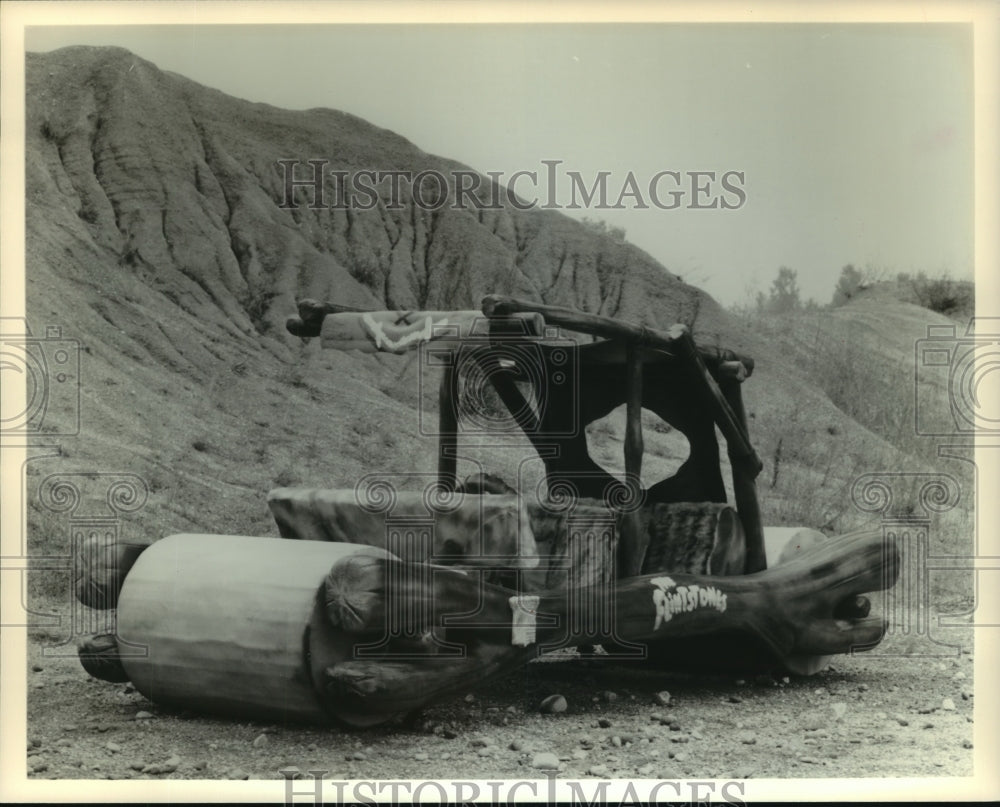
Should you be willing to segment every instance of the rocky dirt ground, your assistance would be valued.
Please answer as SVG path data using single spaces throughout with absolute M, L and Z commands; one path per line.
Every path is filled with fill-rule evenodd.
M 812 677 L 712 675 L 657 671 L 638 664 L 616 663 L 567 651 L 553 654 L 479 690 L 459 694 L 396 725 L 364 730 L 237 722 L 162 707 L 146 699 L 129 684 L 111 684 L 88 677 L 73 653 L 51 656 L 60 636 L 58 628 L 34 629 L 29 637 L 27 766 L 30 779 L 282 779 L 281 769 L 326 770 L 328 779 L 495 778 L 544 778 L 544 770 L 557 770 L 560 778 L 676 779 L 689 777 L 718 778 L 964 777 L 973 775 L 973 649 L 971 628 L 949 628 L 939 638 L 959 645 L 953 649 L 890 634 L 877 655 L 840 656 L 828 669 Z M 563 696 L 565 711 L 544 712 L 540 703 L 554 695 Z

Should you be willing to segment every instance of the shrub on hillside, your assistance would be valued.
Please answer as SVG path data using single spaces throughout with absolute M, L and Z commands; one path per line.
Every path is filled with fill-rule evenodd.
M 625 228 L 612 225 L 601 219 L 592 219 L 588 217 L 584 217 L 580 222 L 595 232 L 609 237 L 616 241 L 623 243 L 626 241 L 626 232 Z
M 928 278 L 925 273 L 921 272 L 909 280 L 910 287 L 918 305 L 947 316 L 966 311 L 971 311 L 974 307 L 974 292 L 971 284 L 958 282 L 947 276 Z
M 833 306 L 844 305 L 859 293 L 866 286 L 862 272 L 856 268 L 851 263 L 843 267 L 835 289 L 832 301 Z

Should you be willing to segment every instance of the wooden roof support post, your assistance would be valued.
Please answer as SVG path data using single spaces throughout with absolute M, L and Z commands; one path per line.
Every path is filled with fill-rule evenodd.
M 624 442 L 624 453 L 626 480 L 629 485 L 638 485 L 637 493 L 641 496 L 641 468 L 644 449 L 641 420 L 641 406 L 643 398 L 643 365 L 639 347 L 635 342 L 628 342 L 626 358 L 626 424 Z M 648 543 L 648 536 L 641 528 L 641 521 L 635 508 L 624 513 L 621 521 L 622 531 L 619 555 L 621 567 L 618 576 L 631 577 L 640 575 Z
M 452 352 L 452 360 L 443 369 L 439 391 L 439 438 L 438 481 L 446 490 L 455 490 L 457 486 L 457 448 L 458 426 L 458 410 L 456 398 L 457 376 L 454 363 L 455 357 Z
M 725 439 L 730 456 L 736 455 L 752 473 L 752 478 L 756 478 L 762 468 L 762 463 L 750 443 L 745 420 L 741 422 L 724 396 L 717 382 L 706 366 L 699 353 L 696 345 L 687 328 L 680 325 L 676 342 L 679 356 L 691 371 L 695 382 L 704 401 Z
M 767 567 L 762 522 L 755 481 L 759 469 L 746 458 L 736 455 L 733 445 L 727 442 L 727 447 L 732 469 L 735 503 L 744 530 L 746 545 L 745 573 L 749 574 L 763 570 Z M 739 382 L 735 380 L 725 380 L 720 385 L 722 393 L 745 433 L 749 433 Z

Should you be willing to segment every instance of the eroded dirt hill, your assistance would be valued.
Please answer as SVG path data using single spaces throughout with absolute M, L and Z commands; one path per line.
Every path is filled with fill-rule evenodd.
M 399 210 L 388 205 L 388 183 L 375 209 L 329 209 L 340 198 L 335 180 L 327 177 L 324 209 L 311 210 L 312 192 L 299 187 L 294 209 L 281 209 L 285 196 L 283 160 L 297 160 L 296 177 L 309 176 L 308 159 L 327 160 L 326 170 L 435 170 L 445 174 L 463 166 L 422 152 L 404 138 L 345 113 L 322 109 L 294 112 L 235 99 L 168 73 L 121 49 L 68 48 L 47 55 L 28 55 L 28 197 L 74 238 L 90 244 L 104 271 L 74 272 L 73 278 L 103 286 L 110 274 L 152 287 L 184 312 L 254 338 L 263 332 L 290 343 L 279 327 L 299 296 L 388 308 L 455 309 L 476 307 L 484 293 L 506 293 L 639 321 L 671 324 L 700 297 L 708 327 L 722 323 L 715 303 L 679 281 L 641 251 L 549 211 L 481 210 L 414 204 L 407 184 L 403 184 Z M 484 184 L 481 195 L 487 201 L 491 192 Z

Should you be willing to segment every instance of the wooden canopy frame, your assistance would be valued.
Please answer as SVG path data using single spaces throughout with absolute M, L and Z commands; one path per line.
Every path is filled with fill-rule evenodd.
M 761 518 L 755 480 L 763 466 L 750 442 L 740 385 L 753 371 L 753 359 L 722 349 L 707 349 L 696 345 L 686 325 L 675 325 L 665 332 L 567 308 L 546 305 L 491 294 L 482 300 L 482 311 L 492 322 L 527 313 L 542 316 L 546 324 L 603 338 L 589 352 L 588 361 L 611 364 L 625 362 L 626 422 L 624 445 L 625 473 L 634 480 L 640 476 L 644 449 L 641 417 L 644 364 L 667 361 L 675 363 L 692 383 L 691 392 L 704 407 L 724 437 L 732 469 L 735 503 L 746 535 L 747 549 L 746 574 L 766 568 Z M 458 403 L 456 399 L 456 370 L 453 363 L 444 368 L 439 393 L 439 481 L 445 488 L 454 489 L 457 484 Z M 625 513 L 620 552 L 621 576 L 630 577 L 640 574 L 648 540 L 635 526 L 634 513 Z M 486 372 L 503 403 L 528 434 L 540 425 L 531 419 L 530 408 L 518 388 L 501 373 Z M 479 360 L 489 362 L 488 350 Z
M 482 299 L 481 310 L 490 323 L 487 345 L 479 334 L 475 339 L 479 346 L 469 354 L 481 368 L 507 409 L 536 446 L 544 442 L 545 432 L 516 384 L 504 372 L 497 372 L 498 356 L 489 349 L 519 331 L 510 324 L 517 318 L 529 337 L 544 344 L 544 326 L 550 325 L 603 339 L 579 350 L 589 364 L 623 366 L 626 412 L 624 455 L 626 478 L 637 479 L 641 471 L 644 449 L 641 416 L 644 399 L 644 377 L 666 365 L 684 381 L 681 397 L 691 396 L 701 412 L 706 413 L 724 437 L 731 465 L 735 503 L 746 537 L 746 574 L 760 571 L 767 567 L 756 479 L 763 466 L 750 441 L 740 385 L 754 371 L 753 359 L 729 350 L 696 345 L 688 328 L 680 323 L 662 331 L 568 308 L 541 304 L 492 294 Z M 457 488 L 457 449 L 459 410 L 455 362 L 444 365 L 439 391 L 439 444 L 438 475 L 440 484 L 447 489 Z M 304 337 L 324 335 L 326 315 L 364 313 L 364 309 L 303 299 L 298 304 L 299 317 L 290 318 L 286 326 L 291 333 Z M 629 577 L 641 574 L 647 539 L 637 527 L 636 513 L 624 512 L 619 550 L 619 576 Z M 465 340 L 450 338 L 452 353 Z

